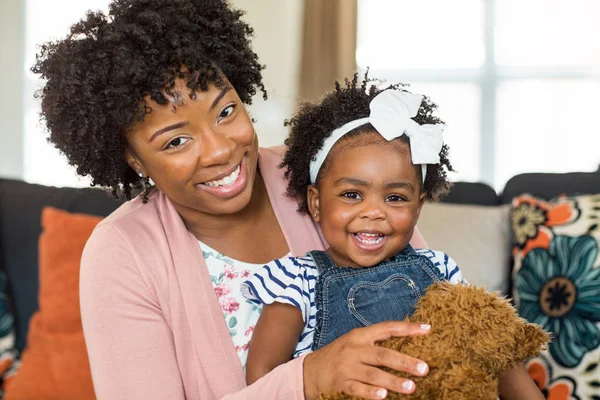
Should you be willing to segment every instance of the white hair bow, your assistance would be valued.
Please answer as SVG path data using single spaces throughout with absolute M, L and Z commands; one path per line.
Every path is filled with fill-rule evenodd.
M 423 183 L 425 179 L 427 164 L 438 164 L 440 160 L 439 154 L 443 145 L 443 130 L 440 124 L 428 124 L 420 125 L 411 118 L 417 115 L 424 96 L 399 90 L 389 89 L 378 94 L 370 103 L 370 113 L 369 117 L 351 121 L 341 127 L 334 130 L 310 163 L 310 180 L 313 185 L 316 181 L 317 175 L 331 149 L 337 141 L 347 133 L 360 126 L 370 123 L 388 142 L 405 134 L 410 138 L 411 157 L 414 165 L 421 165 Z

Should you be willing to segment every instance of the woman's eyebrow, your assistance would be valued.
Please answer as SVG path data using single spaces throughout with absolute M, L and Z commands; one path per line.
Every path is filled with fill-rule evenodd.
M 162 128 L 156 131 L 151 137 L 149 141 L 150 143 L 156 137 L 166 132 L 177 129 L 187 126 L 190 123 L 186 121 L 182 121 Z
M 209 109 L 209 110 L 213 110 L 228 91 L 229 91 L 233 88 L 230 86 L 226 86 L 228 87 L 223 88 L 216 98 L 214 100 Z

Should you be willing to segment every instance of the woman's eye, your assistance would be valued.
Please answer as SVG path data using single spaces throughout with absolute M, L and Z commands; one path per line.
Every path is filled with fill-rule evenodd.
M 355 192 L 346 192 L 342 194 L 342 196 L 349 199 L 353 199 L 357 200 L 361 198 L 359 193 Z
M 233 113 L 235 106 L 236 105 L 230 105 L 223 109 L 219 115 L 219 121 L 228 117 Z
M 179 147 L 191 139 L 183 137 L 176 137 L 168 143 L 166 149 L 175 148 Z
M 391 195 L 386 198 L 386 201 L 391 202 L 399 202 L 407 200 L 403 197 L 399 195 Z

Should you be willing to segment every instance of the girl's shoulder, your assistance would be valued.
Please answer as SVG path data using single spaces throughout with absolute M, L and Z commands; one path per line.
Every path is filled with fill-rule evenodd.
M 415 249 L 416 253 L 428 258 L 439 271 L 444 279 L 454 283 L 464 282 L 463 276 L 457 263 L 445 252 L 432 249 Z
M 263 267 L 263 270 L 267 270 L 271 272 L 278 272 L 290 277 L 299 275 L 314 274 L 318 273 L 317 267 L 312 257 L 308 256 L 299 257 L 287 256 L 282 258 L 271 261 Z
M 309 257 L 285 257 L 280 259 L 274 260 L 265 265 L 247 280 L 242 283 L 241 288 L 242 295 L 250 301 L 260 304 L 268 305 L 275 302 L 286 303 L 294 306 L 301 310 L 303 314 L 303 318 L 306 322 L 306 305 L 310 305 L 312 300 L 310 292 L 313 292 L 318 272 L 313 260 Z

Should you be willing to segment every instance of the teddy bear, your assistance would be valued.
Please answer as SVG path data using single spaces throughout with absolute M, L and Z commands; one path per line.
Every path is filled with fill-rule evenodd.
M 402 337 L 389 339 L 376 344 L 426 361 L 431 369 L 426 377 L 410 376 L 417 388 L 413 394 L 407 395 L 389 392 L 387 400 L 401 399 L 422 400 L 442 399 L 447 400 L 497 400 L 498 377 L 509 368 L 539 354 L 548 344 L 550 337 L 540 326 L 528 323 L 517 315 L 516 310 L 507 299 L 478 287 L 465 284 L 452 284 L 441 281 L 430 286 L 415 307 L 415 312 L 407 319 L 413 322 L 431 324 L 432 330 L 428 335 L 417 337 Z M 361 398 L 339 393 L 321 395 L 321 400 L 361 400 Z M 406 373 L 388 370 L 398 376 L 409 377 Z

